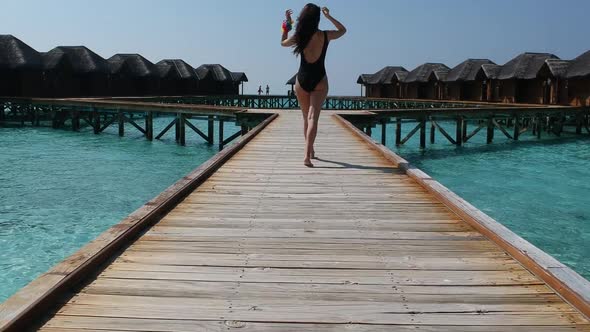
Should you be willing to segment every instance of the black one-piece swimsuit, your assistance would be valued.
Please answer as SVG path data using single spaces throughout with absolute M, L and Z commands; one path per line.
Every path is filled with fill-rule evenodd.
M 301 54 L 301 61 L 299 70 L 297 74 L 297 79 L 300 85 L 305 91 L 309 92 L 313 92 L 317 86 L 322 80 L 326 76 L 325 61 L 326 54 L 328 46 L 328 40 L 327 33 L 328 32 L 324 31 L 324 43 L 321 55 L 317 61 L 313 63 L 308 63 L 305 59 L 303 52 Z

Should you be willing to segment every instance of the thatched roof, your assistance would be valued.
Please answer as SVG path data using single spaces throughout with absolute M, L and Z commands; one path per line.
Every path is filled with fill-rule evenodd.
M 294 85 L 296 84 L 296 80 L 297 74 L 296 74 L 286 82 L 286 85 Z
M 377 72 L 373 74 L 362 74 L 357 81 L 357 83 L 362 84 L 376 85 L 377 84 L 392 84 L 397 81 L 402 81 L 408 76 L 408 71 L 404 67 L 396 66 L 387 66 Z
M 523 53 L 503 65 L 497 78 L 501 80 L 514 79 L 532 79 L 536 78 L 539 71 L 545 63 L 546 59 L 560 59 L 556 56 L 548 53 Z
M 547 59 L 545 62 L 544 66 L 546 66 L 551 75 L 552 76 L 558 78 L 565 78 L 569 67 L 571 63 L 572 62 L 567 60 L 553 59 Z
M 43 66 L 45 70 L 51 70 L 56 68 L 63 59 L 67 60 L 75 73 L 83 74 L 94 73 L 103 73 L 108 74 L 109 72 L 108 62 L 103 58 L 86 47 L 82 46 L 59 46 L 43 54 Z
M 243 72 L 231 72 L 232 80 L 235 82 L 240 82 L 238 83 L 244 82 L 248 82 L 248 79 L 245 73 Z
M 450 68 L 445 65 L 441 63 L 425 63 L 411 71 L 407 76 L 404 81 L 405 83 L 422 82 L 422 83 L 427 82 L 433 77 L 437 80 L 441 81 L 445 79 L 450 69 Z
M 225 82 L 229 81 L 233 82 L 232 73 L 220 64 L 204 64 L 195 69 L 195 70 L 200 80 L 207 79 L 211 79 L 218 82 Z
M 489 64 L 495 65 L 490 59 L 468 59 L 450 70 L 446 78 L 446 82 L 452 82 L 475 81 L 478 74 L 482 69 L 482 65 Z
M 154 64 L 142 56 L 138 54 L 117 54 L 108 59 L 109 66 L 111 74 L 116 74 L 125 71 L 131 75 L 131 76 L 144 78 L 145 77 L 153 77 L 158 75 L 157 70 Z
M 181 79 L 197 79 L 199 78 L 194 68 L 184 61 L 180 59 L 167 59 L 161 61 L 157 63 L 157 65 L 161 65 L 163 64 L 173 66 L 177 70 L 180 75 Z
M 484 74 L 488 79 L 497 79 L 498 76 L 502 67 L 502 66 L 494 64 L 484 64 L 481 66 Z
M 159 78 L 176 79 L 180 79 L 181 77 L 180 73 L 178 71 L 175 66 L 162 63 L 164 64 L 156 64 L 155 67 L 156 72 Z
M 572 60 L 570 65 L 567 71 L 567 78 L 577 78 L 586 77 L 590 76 L 590 51 L 583 54 Z
M 17 38 L 11 35 L 0 35 L 0 68 L 5 69 L 40 69 L 42 65 L 41 55 L 35 50 Z

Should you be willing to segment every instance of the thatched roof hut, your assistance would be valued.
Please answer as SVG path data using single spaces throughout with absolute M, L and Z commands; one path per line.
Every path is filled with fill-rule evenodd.
M 403 81 L 404 89 L 404 97 L 412 99 L 444 99 L 444 87 L 442 83 L 444 82 L 450 70 L 449 67 L 441 63 L 426 63 L 419 66 L 410 72 Z
M 566 76 L 568 81 L 569 88 L 568 89 L 568 103 L 572 105 L 581 105 L 590 106 L 590 51 L 585 53 L 572 60 L 567 70 Z
M 110 87 L 111 95 L 116 96 L 141 96 L 158 94 L 158 85 L 159 74 L 155 65 L 144 57 L 138 54 L 117 54 L 108 59 L 111 78 L 110 79 Z
M 42 61 L 40 53 L 35 50 L 17 38 L 11 35 L 0 35 L 0 95 L 5 96 L 26 96 L 31 97 L 40 95 L 42 72 Z
M 45 73 L 45 88 L 49 91 L 51 96 L 71 97 L 80 96 L 101 96 L 108 95 L 108 81 L 110 72 L 108 62 L 103 58 L 86 47 L 82 46 L 59 46 L 43 54 L 43 69 Z
M 170 96 L 181 95 L 180 91 L 182 85 L 181 76 L 176 66 L 168 64 L 163 63 L 161 64 L 156 64 L 155 67 L 158 78 L 159 87 L 158 88 L 159 95 Z
M 496 65 L 490 59 L 468 59 L 450 70 L 446 78 L 446 95 L 447 99 L 454 100 L 481 101 L 487 101 L 489 98 L 488 84 L 490 79 L 483 68 L 484 65 Z
M 248 78 L 244 72 L 231 72 L 232 78 L 234 85 L 234 90 L 236 93 L 240 93 L 239 88 L 241 84 L 242 87 L 242 95 L 243 93 L 244 82 L 248 82 Z
M 556 56 L 549 53 L 535 53 L 527 52 L 519 55 L 502 66 L 497 76 L 499 89 L 498 95 L 500 101 L 512 103 L 516 102 L 531 103 L 543 103 L 550 99 L 547 84 L 545 80 L 539 77 L 539 73 L 542 67 L 546 64 L 546 60 L 551 59 L 560 59 Z
M 357 80 L 357 83 L 365 86 L 366 96 L 369 97 L 382 97 L 401 98 L 401 88 L 399 83 L 403 81 L 407 76 L 408 72 L 404 67 L 396 66 L 387 66 L 373 74 L 361 74 Z
M 208 94 L 238 94 L 238 92 L 234 90 L 234 83 L 232 73 L 220 64 L 204 64 L 195 69 L 200 81 L 200 85 L 199 89 L 201 93 Z
M 176 90 L 174 95 L 195 95 L 199 93 L 199 78 L 194 68 L 183 60 L 179 59 L 167 59 L 159 61 L 156 65 L 168 65 L 174 67 L 174 70 L 179 74 L 180 78 L 176 85 Z

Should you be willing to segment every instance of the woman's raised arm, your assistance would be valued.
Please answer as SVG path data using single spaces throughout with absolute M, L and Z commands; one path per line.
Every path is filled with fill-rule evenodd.
M 285 24 L 284 22 L 282 29 L 281 45 L 284 47 L 290 47 L 294 45 L 295 45 L 295 43 L 294 36 L 289 37 L 288 34 L 289 34 L 289 30 L 285 28 Z M 291 17 L 292 13 L 292 9 L 291 11 L 290 9 L 285 12 L 285 16 L 286 18 L 285 22 L 288 22 L 290 25 L 292 21 Z
M 330 15 L 329 9 L 326 7 L 322 7 L 322 11 L 324 15 L 328 20 L 332 22 L 337 29 L 336 31 L 332 30 L 327 31 L 329 41 L 330 40 L 332 40 L 337 39 L 343 36 L 347 31 L 346 27 L 341 23 Z

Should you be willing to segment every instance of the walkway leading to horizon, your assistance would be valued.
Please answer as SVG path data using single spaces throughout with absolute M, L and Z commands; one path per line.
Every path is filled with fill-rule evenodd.
M 329 112 L 322 114 L 317 146 L 316 168 L 305 168 L 302 164 L 303 137 L 300 112 L 282 112 L 273 122 L 159 222 L 131 245 L 91 282 L 68 301 L 41 330 L 46 331 L 334 331 L 579 331 L 590 331 L 590 323 L 574 308 L 503 250 L 474 229 L 378 152 L 335 120 Z

